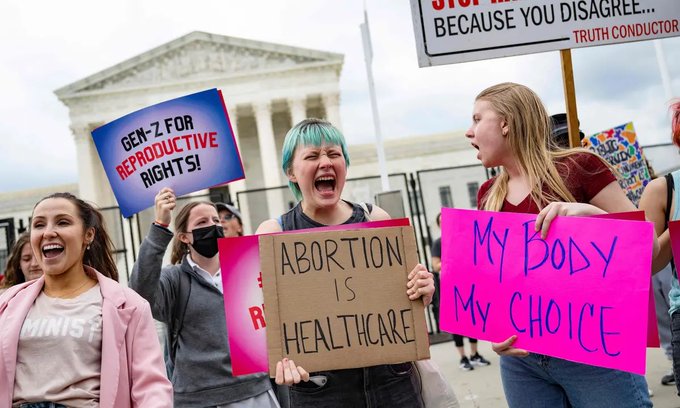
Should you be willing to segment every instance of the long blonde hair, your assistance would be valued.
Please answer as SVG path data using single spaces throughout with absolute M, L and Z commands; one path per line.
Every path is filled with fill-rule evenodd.
M 513 156 L 518 164 L 519 171 L 526 176 L 531 187 L 530 197 L 540 209 L 554 201 L 576 202 L 576 200 L 567 187 L 557 167 L 561 163 L 556 159 L 563 159 L 580 152 L 595 154 L 585 149 L 560 149 L 550 140 L 551 120 L 540 98 L 528 87 L 514 83 L 501 83 L 485 89 L 476 97 L 476 101 L 482 100 L 488 102 L 496 113 L 507 123 L 508 129 L 507 140 Z M 508 191 L 509 175 L 503 167 L 497 178 L 481 201 L 481 208 L 494 211 L 500 211 Z

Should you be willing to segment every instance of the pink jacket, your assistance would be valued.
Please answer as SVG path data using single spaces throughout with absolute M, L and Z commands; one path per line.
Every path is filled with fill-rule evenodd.
M 166 374 L 159 342 L 152 317 L 149 304 L 133 291 L 96 272 L 103 298 L 102 307 L 102 353 L 100 395 L 100 408 L 111 408 L 143 407 L 148 408 L 172 407 L 172 388 Z M 36 280 L 12 287 L 0 296 L 0 398 L 0 407 L 10 407 L 12 402 L 19 336 L 25 317 L 44 285 L 44 276 Z

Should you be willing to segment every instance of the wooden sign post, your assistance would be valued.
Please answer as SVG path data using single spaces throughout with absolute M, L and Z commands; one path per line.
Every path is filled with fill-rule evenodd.
M 575 84 L 574 80 L 571 53 L 571 49 L 564 49 L 560 51 L 563 85 L 568 126 L 569 143 L 571 148 L 580 147 L 581 143 L 579 135 L 579 124 L 575 92 Z

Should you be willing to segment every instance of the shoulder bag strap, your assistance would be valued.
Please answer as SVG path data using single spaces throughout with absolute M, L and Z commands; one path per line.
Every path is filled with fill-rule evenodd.
M 665 228 L 667 230 L 670 219 L 670 212 L 673 200 L 674 190 L 674 180 L 672 174 L 668 172 L 665 176 L 667 188 L 667 196 L 665 214 Z M 675 275 L 676 266 L 673 258 L 672 257 L 670 263 Z M 678 203 L 675 204 L 678 205 Z
M 170 359 L 174 364 L 176 352 L 178 344 L 178 338 L 182 328 L 191 291 L 191 278 L 190 274 L 180 269 L 179 274 L 179 284 L 178 293 L 175 302 L 174 319 L 173 317 L 172 327 L 169 327 L 170 341 L 170 346 L 169 353 Z

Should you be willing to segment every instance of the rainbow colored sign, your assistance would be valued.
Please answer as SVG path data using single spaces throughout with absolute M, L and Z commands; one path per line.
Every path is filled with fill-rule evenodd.
M 259 252 L 259 235 L 251 235 L 239 237 L 218 239 L 222 277 L 226 320 L 233 374 L 237 376 L 256 373 L 266 373 L 270 370 L 268 363 L 264 297 L 262 290 L 262 281 Z M 334 230 L 409 226 L 409 219 L 389 220 L 315 228 L 314 232 Z M 290 233 L 298 233 L 303 230 L 297 230 Z
M 517 334 L 516 347 L 581 363 L 644 374 L 645 367 L 652 245 L 654 235 L 653 224 L 646 222 L 586 217 L 559 217 L 552 222 L 547 239 L 543 240 L 534 229 L 536 215 L 451 209 L 445 208 L 442 213 L 441 327 L 446 331 L 484 340 L 499 342 Z
M 597 153 L 615 168 L 620 173 L 619 182 L 630 200 L 637 206 L 645 186 L 652 180 L 641 148 L 637 140 L 632 121 L 625 124 L 601 132 L 585 138 L 582 143 L 587 148 Z

